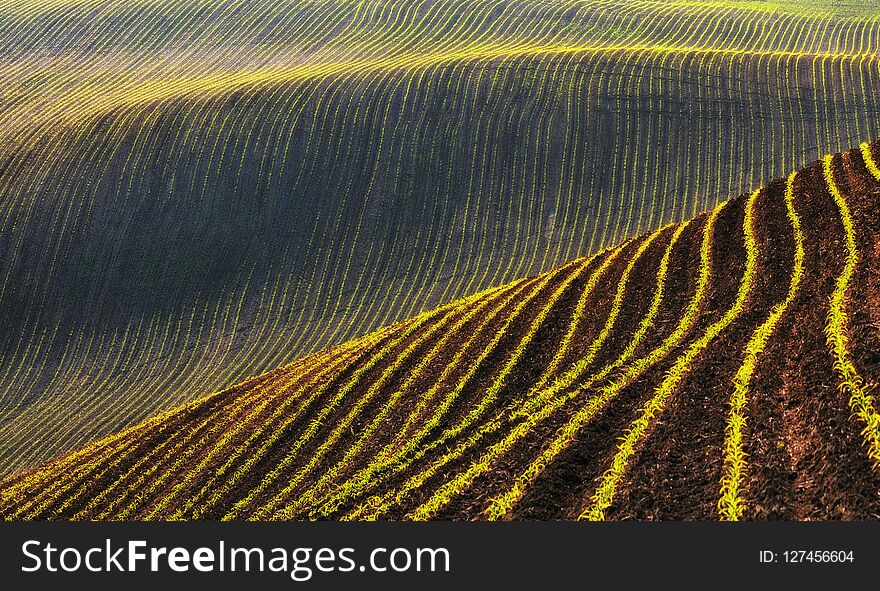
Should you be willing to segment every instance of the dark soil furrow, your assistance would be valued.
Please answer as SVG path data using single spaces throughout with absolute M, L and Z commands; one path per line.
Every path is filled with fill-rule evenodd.
M 156 495 L 153 501 L 158 502 L 165 495 L 171 492 L 178 483 L 184 483 L 183 488 L 175 492 L 179 499 L 185 500 L 199 492 L 205 484 L 201 478 L 191 478 L 190 473 L 207 455 L 213 451 L 212 442 L 208 441 L 202 449 L 194 456 L 192 464 L 188 462 L 178 468 L 170 479 Z M 361 363 L 383 348 L 389 341 L 393 340 L 403 327 L 399 327 L 383 337 L 376 343 L 355 353 L 351 361 L 339 368 L 335 369 L 321 380 L 329 380 L 331 384 L 342 383 L 356 372 Z M 261 402 L 263 396 L 271 396 L 273 392 L 266 392 L 259 398 L 248 402 L 248 407 L 241 409 L 235 409 L 226 416 L 218 417 L 224 424 L 221 434 L 240 425 L 246 411 Z M 252 422 L 252 428 L 243 428 L 228 444 L 228 449 L 233 450 L 256 430 L 269 432 L 273 425 L 261 423 L 254 418 Z M 214 475 L 227 459 L 226 452 L 215 455 L 200 471 L 206 479 Z M 266 416 L 271 412 L 269 407 L 274 408 L 285 403 L 287 397 L 296 395 L 297 387 L 289 388 L 266 408 L 261 415 Z M 305 385 L 311 384 L 310 389 L 322 386 L 314 381 L 330 363 L 315 368 L 312 379 L 298 380 Z M 168 457 L 165 464 L 173 467 L 176 457 Z M 309 389 L 298 395 L 301 399 L 307 397 Z M 304 413 L 300 418 L 305 421 L 308 415 Z M 149 510 L 149 503 L 144 505 L 145 510 Z M 298 408 L 300 403 L 295 403 L 294 408 Z M 291 428 L 285 431 L 296 433 Z
M 794 204 L 801 218 L 805 242 L 805 275 L 802 285 L 803 295 L 791 308 L 791 321 L 781 326 L 779 335 L 788 345 L 778 372 L 783 378 L 781 390 L 765 408 L 776 409 L 782 438 L 778 440 L 772 431 L 764 436 L 759 430 L 754 440 L 760 442 L 753 452 L 756 457 L 748 463 L 756 469 L 748 484 L 755 503 L 750 517 L 806 520 L 823 519 L 850 519 L 871 515 L 872 498 L 880 488 L 870 480 L 863 480 L 870 472 L 845 396 L 838 388 L 832 353 L 827 345 L 824 332 L 827 320 L 828 304 L 836 279 L 844 265 L 845 249 L 842 224 L 836 207 L 826 188 L 822 175 L 821 164 L 816 163 L 801 174 Z M 776 451 L 764 450 L 770 446 L 776 446 Z M 765 457 L 769 465 L 761 465 Z M 779 470 L 773 468 L 781 462 Z
M 859 387 L 841 388 L 841 381 L 862 379 L 876 411 L 880 409 L 880 180 L 871 174 L 859 148 L 830 160 L 840 196 L 828 190 L 820 161 L 797 173 L 792 194 L 804 241 L 803 275 L 797 292 L 756 357 L 743 399 L 732 381 L 747 358 L 746 348 L 790 290 L 796 247 L 785 201 L 786 180 L 772 181 L 753 203 L 756 250 L 746 248 L 743 227 L 748 194 L 733 200 L 721 209 L 711 233 L 707 289 L 695 315 L 687 312 L 701 273 L 701 247 L 709 214 L 701 214 L 686 227 L 672 250 L 657 316 L 638 342 L 634 338 L 657 290 L 657 271 L 676 228 L 665 228 L 650 244 L 644 235 L 587 261 L 580 259 L 475 300 L 455 304 L 250 379 L 125 432 L 0 481 L 0 518 L 301 518 L 379 517 L 385 519 L 576 519 L 599 498 L 591 519 L 718 519 L 732 393 L 742 400 L 744 473 L 740 494 L 746 519 L 880 519 L 880 467 L 872 463 L 863 430 L 874 418 Z M 611 311 L 625 270 L 643 244 L 649 244 L 633 267 L 616 316 Z M 845 231 L 840 194 L 850 210 L 858 261 Z M 755 274 L 746 298 L 739 290 L 749 262 L 756 251 Z M 590 277 L 604 268 L 594 290 L 584 297 Z M 559 381 L 574 366 L 582 375 Z M 493 272 L 471 261 L 480 277 Z
M 651 277 L 657 268 L 673 232 L 671 228 L 649 247 L 634 267 L 630 276 L 618 320 L 602 350 L 602 355 L 593 366 L 600 367 L 606 359 L 612 359 L 615 351 L 621 349 L 637 327 L 642 316 L 647 310 L 654 290 L 641 289 L 640 279 Z M 436 516 L 442 519 L 465 519 L 468 515 L 480 515 L 490 497 L 503 490 L 503 484 L 527 467 L 538 441 L 545 441 L 533 430 L 527 437 L 504 456 L 510 460 L 505 465 L 478 478 L 465 493 L 456 498 L 455 502 Z M 470 463 L 477 460 L 491 446 L 503 439 L 515 423 L 507 422 L 501 430 L 484 438 L 479 447 L 465 454 L 449 467 L 450 472 L 457 472 L 467 468 Z M 521 396 L 541 373 L 542 365 L 533 365 L 532 371 L 523 372 L 524 382 L 517 391 L 521 397 L 511 396 L 509 400 L 509 408 L 516 408 L 522 400 Z M 612 296 L 617 289 L 603 290 Z M 433 492 L 426 486 L 423 495 Z M 601 328 L 605 322 L 596 322 Z M 564 322 L 556 322 L 564 327 Z M 539 424 L 545 432 L 547 428 Z M 560 412 L 563 416 L 570 413 Z
M 543 349 L 553 351 L 568 328 L 568 321 L 590 273 L 585 273 L 577 285 L 573 284 L 554 306 L 545 325 L 534 334 L 528 348 L 534 351 Z M 511 383 L 508 379 L 496 402 L 487 409 L 481 419 L 432 453 L 427 454 L 394 478 L 392 486 L 403 484 L 409 477 L 428 467 L 459 442 L 464 440 L 510 402 Z M 472 392 L 484 394 L 495 380 L 500 369 L 526 333 L 533 319 L 541 309 L 546 306 L 550 291 L 544 298 L 533 303 L 531 312 L 512 325 L 506 338 L 506 351 L 497 364 L 498 368 L 483 376 L 481 381 L 474 380 Z M 447 466 L 437 475 L 427 481 L 424 486 L 414 493 L 406 506 L 395 508 L 389 518 L 402 517 L 411 509 L 418 506 L 432 490 L 444 482 L 451 469 Z M 624 249 L 605 272 L 606 281 L 611 284 L 620 277 L 627 264 L 627 257 L 637 250 L 639 241 L 635 241 Z M 543 366 L 530 355 L 524 354 L 514 373 L 518 376 L 525 376 L 526 388 L 538 377 Z M 599 289 L 596 305 L 608 310 L 611 302 L 605 289 Z M 455 425 L 473 405 L 479 404 L 479 399 L 472 399 L 462 409 L 462 414 L 451 420 L 449 425 Z M 588 316 L 585 325 L 594 324 Z M 522 395 L 524 390 L 512 390 Z M 599 313 L 593 319 L 603 317 Z M 562 322 L 553 319 L 565 318 Z
M 765 320 L 774 304 L 785 298 L 793 261 L 794 245 L 785 211 L 783 182 L 774 182 L 757 199 L 754 206 L 754 230 L 759 249 L 756 275 L 743 313 L 709 345 L 695 361 L 652 430 L 642 443 L 640 451 L 633 459 L 629 474 L 620 490 L 614 510 L 605 513 L 611 519 L 708 519 L 716 517 L 723 462 L 723 442 L 733 378 L 743 361 L 743 351 L 755 328 Z M 737 269 L 723 269 L 714 278 L 714 299 L 718 302 L 716 320 L 733 303 L 722 292 L 732 293 L 742 277 L 734 274 Z M 741 199 L 736 205 L 745 206 Z M 702 329 L 693 334 L 702 335 Z

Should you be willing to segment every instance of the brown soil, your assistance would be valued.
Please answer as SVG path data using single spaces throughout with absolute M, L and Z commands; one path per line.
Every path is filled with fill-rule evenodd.
M 470 488 L 437 516 L 441 519 L 463 519 L 480 514 L 491 497 L 504 490 L 504 485 L 526 468 L 538 447 L 539 442 L 546 441 L 562 423 L 562 418 L 567 416 L 576 409 L 576 405 L 570 405 L 558 415 L 548 420 L 546 425 L 540 425 L 524 440 L 507 453 L 506 461 L 501 462 L 496 469 L 478 478 Z M 637 327 L 642 315 L 647 311 L 654 290 L 641 289 L 641 279 L 650 277 L 652 269 L 655 273 L 672 234 L 669 229 L 649 247 L 633 269 L 618 320 L 593 364 L 594 368 L 601 367 L 614 358 L 619 349 L 625 346 L 625 341 Z M 603 328 L 623 270 L 629 263 L 629 257 L 623 257 L 618 270 L 608 276 L 596 298 L 601 305 L 601 314 L 597 308 L 588 307 L 588 325 L 592 329 L 582 331 L 573 350 L 585 351 Z M 478 459 L 485 449 L 501 440 L 515 423 L 507 423 L 501 431 L 486 438 L 479 448 L 449 466 L 449 472 L 457 472 Z M 508 397 L 510 404 L 515 404 L 539 376 L 545 365 L 526 355 L 532 362 L 522 374 L 524 379 L 521 387 L 512 391 Z M 548 346 L 540 341 L 535 344 L 544 350 L 548 359 L 552 357 L 555 347 Z M 423 501 L 424 492 L 414 498 Z M 557 339 L 549 342 L 553 344 L 559 343 Z
M 775 182 L 757 199 L 754 229 L 759 246 L 758 272 L 744 312 L 703 351 L 669 400 L 665 409 L 631 461 L 631 469 L 614 505 L 605 515 L 613 519 L 706 519 L 714 517 L 722 471 L 722 452 L 732 379 L 742 363 L 744 348 L 756 326 L 763 322 L 773 305 L 785 297 L 793 255 L 793 242 L 785 214 L 783 182 Z M 736 253 L 725 252 L 714 267 L 709 309 L 716 311 L 701 322 L 694 335 L 702 335 L 710 322 L 717 322 L 735 301 L 736 291 L 745 267 L 745 252 L 742 241 L 733 241 L 732 236 L 741 225 L 730 229 L 729 239 L 715 242 L 735 246 Z M 739 213 L 736 219 L 742 223 L 746 199 L 741 198 L 732 204 Z M 728 264 L 733 253 L 737 264 Z
M 515 400 L 516 394 L 523 395 L 540 373 L 567 329 L 567 322 L 551 321 L 534 334 L 533 340 L 498 396 L 498 401 L 486 411 L 482 420 L 464 431 L 461 435 L 448 443 L 445 447 L 451 449 L 497 412 Z M 493 364 L 492 370 L 475 379 L 463 398 L 464 404 L 459 404 L 449 424 L 456 424 L 489 388 L 509 355 L 514 349 L 537 313 L 546 303 L 546 297 L 539 297 L 533 305 L 533 311 L 514 323 L 520 325 L 517 331 L 512 329 L 497 349 L 504 351 Z M 444 471 L 430 479 L 422 489 L 414 492 L 408 503 L 392 510 L 387 516 L 391 519 L 400 518 L 423 501 L 433 488 L 442 484 L 455 467 L 466 464 L 462 460 L 448 464 Z M 555 304 L 551 318 L 570 318 L 590 274 L 589 269 L 578 281 L 574 282 L 563 296 Z M 604 321 L 611 303 L 606 289 L 597 289 L 594 309 L 600 310 L 585 317 L 584 326 L 595 328 L 598 320 Z M 635 242 L 625 249 L 606 271 L 604 283 L 615 285 L 627 263 L 628 258 L 639 246 Z M 437 457 L 431 456 L 418 461 L 390 481 L 391 486 L 398 486 L 413 474 L 430 465 Z M 552 290 L 547 290 L 544 295 L 548 297 Z M 485 445 L 474 452 L 481 452 Z M 602 263 L 598 261 L 594 268 Z M 495 440 L 490 438 L 487 443 Z
M 846 243 L 839 211 L 824 183 L 820 162 L 799 173 L 794 198 L 804 237 L 804 275 L 798 296 L 782 317 L 759 360 L 750 382 L 744 443 L 747 459 L 744 497 L 747 519 L 880 519 L 880 466 L 871 465 L 846 393 L 841 391 L 825 333 L 830 297 L 846 259 Z M 700 353 L 638 445 L 606 516 L 611 519 L 716 519 L 723 465 L 723 444 L 733 377 L 742 364 L 747 341 L 787 293 L 793 266 L 794 244 L 784 202 L 784 180 L 771 183 L 756 202 L 755 228 L 759 251 L 757 276 L 743 313 Z M 682 353 L 732 306 L 746 264 L 742 230 L 746 195 L 724 208 L 713 233 L 709 295 L 693 327 L 667 356 L 619 392 L 529 486 L 508 517 L 515 519 L 574 519 L 585 508 L 618 449 L 619 440 Z M 293 366 L 276 370 L 194 404 L 137 433 L 116 452 L 111 441 L 100 441 L 78 469 L 62 469 L 57 461 L 0 480 L 0 518 L 21 517 L 3 493 L 35 473 L 64 484 L 58 491 L 33 485 L 26 493 L 37 500 L 41 518 L 70 519 L 101 491 L 112 492 L 89 516 L 96 516 L 112 504 L 122 507 L 145 491 L 128 490 L 140 471 L 125 479 L 124 474 L 158 446 L 192 434 L 201 419 L 228 430 L 269 394 L 256 392 L 268 380 L 292 375 Z M 374 485 L 329 516 L 337 519 L 370 496 L 390 492 L 428 467 L 495 416 L 504 416 L 500 429 L 442 469 L 382 517 L 403 519 L 457 474 L 468 468 L 517 424 L 503 413 L 519 404 L 550 361 L 569 324 L 589 276 L 602 262 L 601 256 L 561 296 L 515 366 L 496 399 L 472 426 L 396 473 L 383 473 Z M 869 392 L 880 397 L 880 182 L 869 174 L 858 149 L 834 158 L 835 178 L 851 210 L 860 258 L 847 294 L 847 327 L 851 357 Z M 377 453 L 400 434 L 409 416 L 458 352 L 468 347 L 417 421 L 417 428 L 435 414 L 437 403 L 456 386 L 517 305 L 531 292 L 528 286 L 483 330 L 475 334 L 486 313 L 477 314 L 428 362 L 419 382 L 403 393 L 383 424 L 317 500 L 373 461 Z M 506 490 L 578 410 L 605 384 L 596 383 L 538 426 L 433 517 L 440 519 L 479 519 L 491 498 Z M 342 386 L 402 329 L 401 324 L 373 346 L 355 355 L 329 377 L 325 389 L 281 434 L 281 439 L 202 517 L 219 518 L 249 493 L 290 453 L 291 446 Z M 430 445 L 477 406 L 552 293 L 581 262 L 573 260 L 547 284 L 513 322 L 425 444 Z M 673 331 L 689 301 L 699 269 L 700 245 L 707 215 L 703 214 L 685 229 L 672 254 L 664 299 L 654 324 L 636 351 L 636 359 L 654 349 Z M 617 321 L 587 375 L 613 361 L 627 346 L 654 296 L 657 268 L 674 230 L 669 229 L 653 243 L 633 270 Z M 295 500 L 338 463 L 443 335 L 445 328 L 423 341 L 357 414 L 349 428 L 290 496 Z M 362 375 L 353 390 L 322 422 L 289 469 L 255 499 L 257 507 L 277 494 L 309 460 L 399 354 L 423 334 L 439 316 L 396 344 L 386 358 Z M 210 477 L 222 482 L 255 451 L 242 448 L 256 427 L 268 433 L 280 427 L 263 423 L 297 388 L 291 386 L 176 494 L 178 500 L 159 517 L 166 517 L 203 489 Z M 640 244 L 638 240 L 627 246 L 591 295 L 564 367 L 583 356 L 606 322 L 621 274 Z M 135 518 L 142 518 L 213 449 L 216 442 L 207 442 L 184 467 L 174 468 L 160 490 L 140 498 Z M 296 381 L 301 385 L 341 354 L 338 349 Z M 177 454 L 157 454 L 156 474 L 170 470 Z M 305 505 L 294 517 L 317 517 L 317 506 Z M 221 472 L 222 463 L 238 451 L 241 457 Z M 451 313 L 449 327 L 464 312 Z

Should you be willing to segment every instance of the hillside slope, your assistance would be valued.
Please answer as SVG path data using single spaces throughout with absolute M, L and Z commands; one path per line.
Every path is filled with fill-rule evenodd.
M 686 223 L 668 226 L 545 273 L 476 294 L 319 353 L 184 406 L 0 482 L 0 515 L 8 519 L 399 519 L 560 519 L 855 519 L 880 517 L 880 415 L 874 395 L 880 373 L 880 145 L 862 145 L 718 206 Z
M 801 0 L 802 9 L 776 10 L 774 3 L 502 0 L 221 0 L 26 0 L 0 3 L 0 425 L 0 475 L 32 465 L 183 403 L 306 355 L 483 289 L 541 272 L 647 231 L 690 217 L 787 170 L 856 144 L 880 130 L 880 24 L 876 5 L 843 17 Z

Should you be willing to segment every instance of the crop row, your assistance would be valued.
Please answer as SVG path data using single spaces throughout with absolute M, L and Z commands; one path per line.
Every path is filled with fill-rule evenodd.
M 212 4 L 162 0 L 146 6 L 111 0 L 80 3 L 4 3 L 0 9 L 0 180 L 0 432 L 0 473 L 35 465 L 187 401 L 461 297 L 550 269 L 692 216 L 782 170 L 796 169 L 820 151 L 834 151 L 875 133 L 878 126 L 878 21 L 764 9 L 735 3 L 494 0 L 292 2 L 285 0 Z M 529 388 L 543 392 L 558 368 L 571 372 L 555 387 L 565 389 L 598 361 L 617 323 L 610 320 L 579 359 L 569 356 L 581 325 L 573 323 L 544 375 Z M 251 408 L 253 421 L 283 418 L 285 427 L 297 428 L 287 410 L 324 401 L 320 394 L 309 402 L 279 398 Z M 240 453 L 222 460 L 224 476 L 247 470 Z M 223 427 L 205 424 L 186 436 L 208 442 Z M 493 393 L 480 408 L 482 424 L 500 411 Z M 238 429 L 225 434 L 231 446 L 252 440 Z M 350 459 L 318 459 L 347 473 Z M 390 473 L 409 470 L 408 449 Z M 92 475 L 106 480 L 117 473 L 109 465 Z M 510 411 L 522 419 L 538 402 Z M 635 349 L 622 360 L 608 375 L 628 365 Z M 443 399 L 455 410 L 459 395 Z

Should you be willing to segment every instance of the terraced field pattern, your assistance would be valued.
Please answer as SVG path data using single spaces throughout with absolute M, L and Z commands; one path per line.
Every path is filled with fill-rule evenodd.
M 880 167 L 880 28 L 880 9 L 867 2 L 663 2 L 604 0 L 220 0 L 0 0 L 0 516 L 6 519 L 792 519 L 880 519 Z

